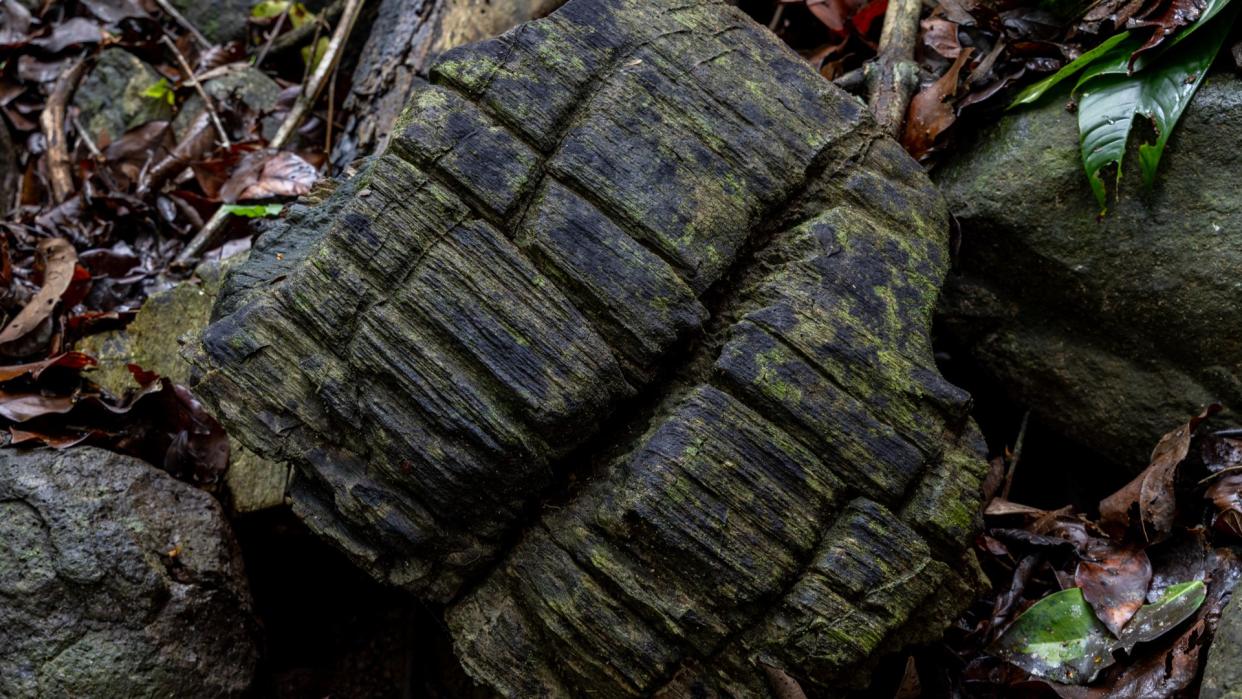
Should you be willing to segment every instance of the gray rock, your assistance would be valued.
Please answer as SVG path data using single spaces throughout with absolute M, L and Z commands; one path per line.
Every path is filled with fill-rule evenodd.
M 78 345 L 78 349 L 96 358 L 99 364 L 88 373 L 91 379 L 117 396 L 136 386 L 127 365 L 135 364 L 166 377 L 178 384 L 188 385 L 190 381 L 190 366 L 178 353 L 185 337 L 199 334 L 206 325 L 219 288 L 222 272 L 239 260 L 232 258 L 222 263 L 205 263 L 196 270 L 195 278 L 150 296 L 129 325 L 122 330 L 88 336 Z M 259 457 L 235 440 L 230 440 L 231 448 L 229 468 L 225 475 L 225 484 L 230 496 L 228 500 L 233 511 L 242 513 L 283 505 L 289 469 L 286 465 Z
M 245 67 L 205 83 L 204 88 L 218 108 L 235 101 L 254 112 L 272 112 L 281 93 L 281 87 L 262 71 L 250 66 Z M 179 140 L 203 111 L 202 98 L 196 93 L 186 99 L 173 122 L 173 129 Z M 269 116 L 262 121 L 263 136 L 270 139 L 279 127 L 280 119 Z
M 170 0 L 170 2 L 181 14 L 210 40 L 218 43 L 246 40 L 247 24 L 251 9 L 257 0 Z
M 1208 650 L 1208 658 L 1201 685 L 1199 699 L 1242 699 L 1242 601 L 1236 594 L 1223 611 L 1218 624 L 1215 635 Z
M 216 502 L 209 495 L 134 459 L 90 447 L 64 451 L 0 451 L 0 639 L 0 696 L 16 699 L 50 697 L 224 697 L 240 695 L 250 685 L 256 662 L 255 626 L 238 548 Z
M 1223 75 L 1206 80 L 1168 144 L 1154 190 L 1143 191 L 1136 162 L 1127 162 L 1120 200 L 1102 220 L 1080 164 L 1075 117 L 1064 109 L 1066 99 L 1053 97 L 1040 107 L 1012 114 L 982 134 L 978 145 L 943 168 L 936 177 L 962 227 L 960 274 L 952 275 L 940 311 L 952 343 L 969 348 L 970 359 L 1045 422 L 1129 470 L 1143 467 L 1157 439 L 1212 400 L 1241 406 L 1242 317 L 1242 154 L 1228 145 L 1242 140 L 1242 82 Z
M 146 96 L 144 92 L 157 83 L 161 77 L 153 68 L 132 54 L 120 48 L 108 48 L 101 53 L 96 63 L 77 89 L 73 103 L 80 110 L 80 120 L 97 142 L 106 133 L 111 140 L 115 140 L 127 130 L 153 120 L 169 119 L 172 114 L 171 106 L 162 100 Z

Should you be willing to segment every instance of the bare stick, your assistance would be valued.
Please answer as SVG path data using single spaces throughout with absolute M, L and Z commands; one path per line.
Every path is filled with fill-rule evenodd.
M 205 110 L 210 116 L 211 120 L 218 133 L 221 144 L 225 149 L 231 147 L 231 142 L 215 108 L 213 101 L 195 76 L 194 72 L 183 55 L 172 40 L 166 34 L 161 36 L 161 42 L 170 49 L 190 84 L 197 92 L 203 101 Z
M 88 62 L 85 57 L 79 59 L 59 77 L 47 100 L 44 110 L 40 116 L 40 124 L 47 143 L 48 165 L 49 176 L 54 203 L 59 204 L 66 200 L 75 190 L 72 172 L 72 165 L 65 134 L 65 119 L 67 104 L 87 69 Z
M 260 52 L 255 60 L 254 65 L 256 68 L 262 65 L 273 45 L 273 43 L 283 28 L 289 14 L 289 10 L 287 7 L 279 16 L 274 26 L 270 32 Z
M 193 36 L 203 49 L 210 49 L 213 45 L 202 33 L 166 0 L 154 0 L 160 9 L 168 15 L 177 23 Z
M 87 130 L 83 128 L 76 116 L 72 116 L 70 120 L 80 139 L 91 153 L 97 164 L 97 172 L 109 187 L 114 190 L 118 189 L 117 184 L 111 175 L 107 168 L 107 162 L 105 157 Z
M 869 104 L 874 115 L 883 130 L 891 136 L 899 138 L 911 97 L 918 84 L 918 68 L 914 60 L 914 51 L 918 37 L 919 19 L 922 5 L 921 0 L 890 0 L 885 13 L 883 28 L 878 47 L 876 60 L 866 65 Z
M 314 33 L 316 23 L 306 23 L 275 38 L 272 44 L 270 52 L 279 55 L 299 46 Z M 335 0 L 319 13 L 319 18 L 325 21 L 330 22 L 340 15 L 345 6 L 344 0 Z
M 310 88 L 302 91 L 269 145 L 276 150 L 286 146 L 310 111 L 331 76 L 335 71 L 344 46 L 366 0 L 347 0 L 342 16 L 335 29 L 324 54 L 307 82 Z M 173 261 L 173 267 L 187 268 L 212 245 L 230 215 L 221 206 Z

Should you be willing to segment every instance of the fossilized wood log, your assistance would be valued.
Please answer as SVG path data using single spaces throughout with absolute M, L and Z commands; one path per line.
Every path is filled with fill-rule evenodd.
M 393 124 L 408 100 L 420 75 L 425 75 L 431 60 L 445 51 L 466 43 L 495 36 L 524 21 L 545 15 L 565 0 L 410 0 L 382 0 L 353 74 L 352 87 L 343 104 L 344 131 L 333 148 L 332 161 L 338 168 L 387 145 Z
M 936 191 L 913 161 L 876 127 L 864 105 L 830 85 L 741 12 L 708 0 L 575 0 L 548 18 L 443 56 L 409 104 L 391 146 L 317 207 L 297 207 L 230 278 L 195 360 L 204 374 L 197 388 L 246 444 L 300 469 L 292 494 L 296 512 L 373 574 L 445 607 L 457 654 L 471 674 L 506 696 L 763 695 L 765 663 L 813 688 L 837 687 L 878 651 L 941 625 L 966 601 L 982 470 L 966 395 L 938 375 L 928 339 L 929 316 L 946 268 L 947 213 Z

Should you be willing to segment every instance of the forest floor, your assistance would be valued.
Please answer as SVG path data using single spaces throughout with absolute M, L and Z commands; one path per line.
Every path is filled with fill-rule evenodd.
M 245 251 L 261 223 L 335 173 L 329 162 L 350 72 L 334 43 L 341 11 L 319 13 L 282 0 L 258 2 L 247 20 L 244 40 L 215 42 L 164 3 L 144 0 L 0 1 L 0 110 L 13 144 L 0 166 L 0 416 L 9 444 L 43 443 L 59 450 L 87 443 L 134 455 L 211 491 L 228 465 L 228 436 L 186 388 L 136 364 L 125 392 L 108 390 L 91 379 L 95 357 L 76 351 L 85 337 L 126 326 L 148 296 L 192 277 L 197 263 Z M 1194 696 L 1203 664 L 1203 649 L 1242 569 L 1229 543 L 1242 536 L 1242 439 L 1198 430 L 1200 416 L 1178 425 L 1155 447 L 1151 467 L 1130 483 L 1116 474 L 1068 465 L 1090 461 L 1092 456 L 1030 420 L 987 386 L 973 386 L 970 368 L 946 358 L 945 373 L 976 392 L 982 426 L 995 453 L 987 487 L 986 530 L 976 544 L 991 584 L 940 645 L 887 661 L 868 696 Z M 1018 90 L 1056 71 L 1127 26 L 1165 36 L 1194 20 L 1187 0 L 1100 0 L 1086 7 L 1056 0 L 941 0 L 922 7 L 915 46 L 909 46 L 919 79 L 903 124 L 897 126 L 902 145 L 929 167 L 981 125 L 997 119 Z M 293 518 L 273 512 L 251 515 L 236 522 L 272 647 L 287 649 L 268 659 L 265 680 L 275 695 L 298 696 L 411 674 L 412 654 L 444 652 L 404 637 L 417 621 L 428 623 L 416 606 L 376 587 L 314 539 Z M 859 95 L 866 95 L 865 67 L 876 57 L 889 0 L 742 0 L 739 5 L 802 55 L 824 77 Z M 1022 652 L 1053 625 L 1089 650 L 1054 664 Z M 127 103 L 91 103 L 92 81 L 120 81 Z M 1086 609 L 1091 624 L 1061 629 L 1066 609 Z M 419 686 L 447 686 L 455 681 L 415 669 Z M 212 91 L 209 85 L 242 80 L 261 89 Z M 359 607 L 337 606 L 326 600 L 369 599 Z M 117 75 L 100 77 L 97 66 L 114 61 Z M 1125 630 L 1136 617 L 1147 623 L 1139 636 Z M 314 620 L 299 611 L 318 605 Z

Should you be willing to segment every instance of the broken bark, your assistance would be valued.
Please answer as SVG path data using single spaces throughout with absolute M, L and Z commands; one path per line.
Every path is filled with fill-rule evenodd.
M 407 102 L 419 76 L 424 76 L 433 59 L 447 50 L 466 43 L 495 36 L 522 22 L 545 15 L 565 0 L 512 0 L 498 4 L 487 0 L 383 0 L 353 75 L 352 88 L 344 102 L 341 117 L 343 132 L 333 151 L 332 162 L 338 172 L 355 159 L 386 148 L 393 124 Z

